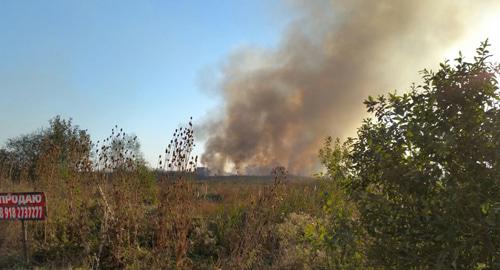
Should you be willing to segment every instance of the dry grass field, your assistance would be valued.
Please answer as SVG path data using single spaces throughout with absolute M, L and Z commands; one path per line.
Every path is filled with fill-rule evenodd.
M 92 142 L 86 131 L 59 117 L 52 119 L 48 128 L 12 139 L 0 151 L 0 192 L 40 191 L 46 194 L 48 215 L 44 221 L 27 221 L 28 257 L 23 257 L 20 221 L 0 221 L 0 269 L 336 269 L 500 269 L 500 94 L 497 81 L 500 65 L 489 63 L 488 43 L 484 42 L 478 49 L 473 63 L 458 57 L 454 66 L 443 62 L 438 72 L 423 71 L 424 84 L 401 95 L 391 94 L 365 100 L 366 109 L 375 116 L 362 122 L 356 137 L 342 141 L 327 138 L 317 155 L 325 170 L 314 177 L 291 176 L 283 166 L 274 167 L 267 176 L 196 177 L 197 157 L 192 156 L 194 141 L 192 122 L 176 131 L 154 168 L 148 167 L 140 155 L 138 139 L 115 126 L 110 136 L 102 141 Z

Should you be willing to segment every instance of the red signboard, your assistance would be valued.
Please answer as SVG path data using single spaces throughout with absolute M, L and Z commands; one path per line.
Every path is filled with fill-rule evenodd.
M 46 216 L 46 205 L 45 194 L 42 192 L 28 192 L 24 193 L 0 193 L 0 220 L 44 220 Z

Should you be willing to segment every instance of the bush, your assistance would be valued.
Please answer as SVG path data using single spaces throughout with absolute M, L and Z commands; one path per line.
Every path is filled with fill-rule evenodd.
M 371 241 L 369 257 L 372 262 L 383 267 L 403 269 L 417 268 L 450 269 L 473 269 L 482 265 L 489 269 L 500 268 L 500 165 L 499 161 L 500 145 L 500 99 L 497 80 L 498 67 L 489 63 L 488 45 L 486 41 L 479 48 L 473 62 L 465 62 L 461 56 L 457 58 L 454 66 L 447 62 L 441 64 L 439 72 L 423 71 L 423 85 L 413 87 L 409 94 L 381 96 L 376 99 L 370 98 L 365 102 L 369 111 L 375 114 L 375 120 L 366 120 L 358 130 L 358 137 L 352 141 L 350 176 L 352 180 L 348 188 L 349 195 L 356 203 L 360 213 L 360 220 Z

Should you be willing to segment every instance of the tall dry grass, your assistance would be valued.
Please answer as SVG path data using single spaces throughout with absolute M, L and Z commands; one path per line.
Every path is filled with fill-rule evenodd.
M 16 159 L 0 158 L 0 191 L 43 191 L 47 195 L 48 215 L 46 220 L 41 222 L 33 221 L 28 222 L 30 265 L 25 265 L 22 258 L 20 243 L 21 232 L 19 222 L 11 221 L 0 221 L 0 268 L 35 267 L 66 269 L 78 267 L 86 269 L 284 269 L 279 264 L 283 238 L 277 233 L 277 228 L 291 212 L 317 214 L 321 212 L 319 205 L 321 199 L 311 182 L 289 182 L 284 167 L 276 168 L 268 180 L 252 181 L 237 181 L 197 180 L 195 172 L 198 157 L 191 155 L 194 144 L 194 131 L 191 123 L 175 131 L 155 169 L 148 168 L 141 157 L 137 137 L 127 134 L 116 125 L 112 130 L 110 136 L 93 144 L 86 133 L 65 120 L 55 119 L 40 141 L 39 149 L 33 164 L 12 164 Z

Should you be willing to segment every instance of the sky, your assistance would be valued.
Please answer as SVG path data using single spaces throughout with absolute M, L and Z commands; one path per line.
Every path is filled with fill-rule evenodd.
M 191 116 L 197 121 L 211 114 L 219 101 L 210 89 L 214 83 L 218 67 L 228 53 L 247 46 L 272 47 L 276 45 L 282 32 L 290 18 L 290 14 L 284 15 L 278 1 L 254 0 L 186 1 L 8 1 L 0 0 L 0 145 L 10 138 L 31 132 L 48 125 L 48 120 L 57 115 L 67 118 L 72 118 L 74 123 L 89 131 L 95 141 L 108 136 L 115 124 L 138 136 L 146 159 L 155 164 L 157 155 L 162 153 L 174 130 L 181 124 L 186 124 Z
M 48 120 L 57 115 L 71 119 L 83 129 L 87 129 L 95 141 L 106 138 L 115 124 L 138 137 L 145 157 L 152 167 L 156 165 L 157 156 L 163 152 L 175 128 L 188 122 L 191 115 L 197 124 L 221 112 L 222 97 L 217 91 L 221 70 L 236 52 L 250 48 L 279 49 L 291 23 L 297 22 L 297 6 L 290 8 L 292 0 L 266 0 L 168 1 L 90 0 L 14 1 L 0 0 L 0 147 L 10 138 L 35 131 L 48 125 Z M 488 36 L 492 41 L 494 54 L 500 41 L 498 9 L 492 9 L 489 14 L 471 14 L 475 18 L 460 40 L 450 45 L 440 60 L 455 57 L 459 49 L 469 56 L 481 41 Z M 202 154 L 204 144 L 199 140 L 196 154 Z M 416 72 L 423 67 L 410 68 Z

